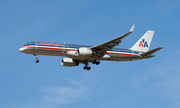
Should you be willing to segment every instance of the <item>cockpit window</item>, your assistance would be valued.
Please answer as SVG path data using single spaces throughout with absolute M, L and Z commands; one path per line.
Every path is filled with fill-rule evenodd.
M 30 44 L 26 44 L 23 46 L 30 46 Z
M 24 45 L 24 46 L 37 45 L 38 45 L 38 42 L 31 42 Z

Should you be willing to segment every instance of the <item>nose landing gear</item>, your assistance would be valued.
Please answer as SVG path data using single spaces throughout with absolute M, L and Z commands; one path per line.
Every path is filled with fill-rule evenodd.
M 36 63 L 39 63 L 39 60 L 36 60 Z
M 36 63 L 39 63 L 38 55 L 36 54 L 32 54 L 37 57 L 35 57 L 36 60 L 37 58 Z

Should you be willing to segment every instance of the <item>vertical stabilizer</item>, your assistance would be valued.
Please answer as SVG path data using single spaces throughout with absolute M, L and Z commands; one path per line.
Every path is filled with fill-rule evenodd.
M 146 52 L 149 50 L 152 38 L 154 34 L 154 31 L 148 30 L 134 45 L 132 48 L 129 48 L 132 50 Z

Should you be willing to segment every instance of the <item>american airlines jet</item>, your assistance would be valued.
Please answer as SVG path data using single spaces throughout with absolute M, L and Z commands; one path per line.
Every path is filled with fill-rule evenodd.
M 90 70 L 91 68 L 88 63 L 99 65 L 101 60 L 118 61 L 130 61 L 144 59 L 154 57 L 153 53 L 154 53 L 163 48 L 163 47 L 156 48 L 152 50 L 149 51 L 150 46 L 154 31 L 149 30 L 133 45 L 130 49 L 126 49 L 114 48 L 116 46 L 120 44 L 122 39 L 124 38 L 133 32 L 134 28 L 135 25 L 133 25 L 130 30 L 130 31 L 124 34 L 123 35 L 108 41 L 95 46 L 91 46 L 77 45 L 58 43 L 40 42 L 31 42 L 26 44 L 18 50 L 24 53 L 31 54 L 35 55 L 36 63 L 38 63 L 39 62 L 38 55 L 46 55 L 57 56 L 61 56 L 68 57 L 63 59 L 62 58 L 61 64 L 64 66 L 72 67 L 73 66 L 79 66 L 77 65 L 82 64 L 86 65 L 82 68 L 85 70 Z

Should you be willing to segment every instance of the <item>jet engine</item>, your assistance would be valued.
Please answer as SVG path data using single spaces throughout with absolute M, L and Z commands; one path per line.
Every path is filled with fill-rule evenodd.
M 79 55 L 84 56 L 92 56 L 93 52 L 94 51 L 90 50 L 90 48 L 81 47 L 83 48 L 79 48 L 77 51 Z
M 70 67 L 73 66 L 78 66 L 79 65 L 79 61 L 74 60 L 71 58 L 64 58 L 63 60 L 62 58 L 61 64 L 64 66 Z

